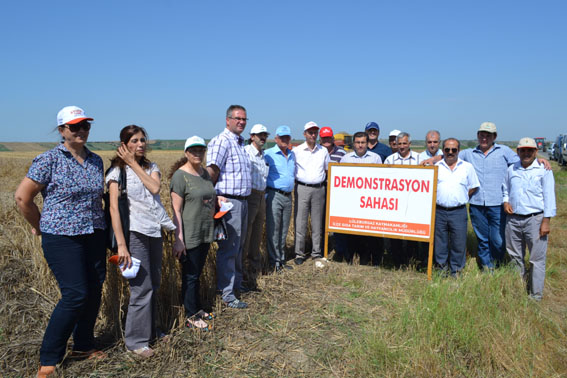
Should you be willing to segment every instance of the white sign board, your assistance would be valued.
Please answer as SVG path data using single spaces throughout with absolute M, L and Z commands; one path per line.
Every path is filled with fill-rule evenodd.
M 432 212 L 435 201 L 437 173 L 436 167 L 406 166 L 392 166 L 353 164 L 329 164 L 327 232 L 345 232 L 370 235 L 379 235 L 425 241 L 432 241 L 432 223 L 434 219 Z

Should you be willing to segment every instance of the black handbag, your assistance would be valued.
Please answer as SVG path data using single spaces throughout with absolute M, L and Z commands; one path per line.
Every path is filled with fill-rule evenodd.
M 118 180 L 117 182 L 119 191 L 118 200 L 118 206 L 122 228 L 127 247 L 129 247 L 129 206 L 127 194 L 127 177 L 125 168 L 121 168 Z M 110 203 L 109 192 L 107 191 L 104 195 L 105 205 L 104 209 L 107 228 L 106 229 L 106 247 L 111 251 L 116 253 L 118 248 L 116 239 L 111 220 L 110 209 Z M 107 175 L 110 168 L 106 173 Z

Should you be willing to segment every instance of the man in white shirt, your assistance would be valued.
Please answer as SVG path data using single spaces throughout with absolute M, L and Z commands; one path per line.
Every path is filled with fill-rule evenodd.
M 412 165 L 417 165 L 420 161 L 419 154 L 411 150 L 411 138 L 409 134 L 405 132 L 400 132 L 396 138 L 396 146 L 397 152 L 395 152 L 391 155 L 386 158 L 384 164 Z
M 260 273 L 262 268 L 260 252 L 259 248 L 261 243 L 266 211 L 265 195 L 266 183 L 269 169 L 264 158 L 264 153 L 263 148 L 269 134 L 267 128 L 261 124 L 255 124 L 250 131 L 250 143 L 245 148 L 251 163 L 251 170 L 252 188 L 250 196 L 247 198 L 248 206 L 248 211 L 247 232 L 243 250 L 243 284 L 240 291 L 258 290 L 257 285 L 257 277 Z
M 552 170 L 548 170 L 536 160 L 538 150 L 534 139 L 526 137 L 520 140 L 517 149 L 520 161 L 508 167 L 503 187 L 503 208 L 507 215 L 505 234 L 507 251 L 513 264 L 526 279 L 530 296 L 533 300 L 540 301 L 543 294 L 546 264 L 546 256 L 548 237 L 550 230 L 550 218 L 556 215 L 555 183 Z M 529 268 L 526 269 L 525 264 L 526 246 L 529 250 Z
M 404 241 L 400 239 L 389 239 L 389 245 L 388 254 L 391 256 L 396 267 L 409 264 L 411 257 L 417 258 L 423 266 L 425 262 L 426 244 L 415 241 Z M 411 150 L 411 138 L 409 134 L 405 132 L 399 132 L 395 139 L 395 147 L 391 148 L 397 150 L 393 154 L 387 157 L 384 164 L 399 165 L 419 165 L 419 154 Z
M 296 160 L 295 211 L 295 253 L 296 257 L 294 261 L 296 265 L 301 265 L 307 257 L 305 249 L 308 218 L 311 214 L 312 246 L 311 258 L 322 258 L 322 252 L 323 216 L 325 204 L 325 195 L 326 173 L 330 158 L 327 149 L 316 143 L 319 126 L 314 122 L 309 122 L 304 125 L 304 136 L 306 141 L 293 149 Z
M 435 130 L 431 130 L 427 132 L 425 137 L 426 149 L 419 154 L 420 162 L 422 161 L 438 155 L 442 155 L 442 152 L 440 148 L 440 135 L 439 131 Z
M 480 185 L 479 181 L 474 168 L 470 163 L 459 159 L 460 143 L 456 138 L 449 138 L 443 142 L 444 159 L 438 162 L 438 178 L 436 202 L 434 256 L 436 265 L 444 273 L 450 272 L 451 276 L 456 277 L 465 266 L 466 254 L 467 224 L 468 220 L 466 205 L 472 195 Z
M 339 242 L 335 244 L 339 248 L 343 248 L 342 253 L 347 263 L 352 264 L 354 253 L 358 253 L 360 257 L 360 265 L 367 265 L 371 263 L 375 266 L 380 265 L 383 253 L 383 238 L 370 236 L 356 235 L 350 235 L 335 233 L 335 242 L 338 238 Z M 341 163 L 374 164 L 381 164 L 382 162 L 380 155 L 368 150 L 369 135 L 364 132 L 356 132 L 353 137 L 353 141 L 354 151 L 348 153 L 341 159 Z

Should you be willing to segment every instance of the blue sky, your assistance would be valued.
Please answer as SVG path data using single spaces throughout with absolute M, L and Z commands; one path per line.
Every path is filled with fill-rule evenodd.
M 474 139 L 481 121 L 496 122 L 501 140 L 516 140 L 524 136 L 554 137 L 567 131 L 567 1 L 558 1 L 320 1 L 120 1 L 21 1 L 3 2 L 0 9 L 1 54 L 0 141 L 56 141 L 54 130 L 57 110 L 67 105 L 81 106 L 94 120 L 90 141 L 117 140 L 121 127 L 133 123 L 146 127 L 152 139 L 184 139 L 195 134 L 209 139 L 223 129 L 225 109 L 231 104 L 242 104 L 248 109 L 248 129 L 255 123 L 264 123 L 273 133 L 278 125 L 288 124 L 295 138 L 301 138 L 303 124 L 311 120 L 336 130 L 359 131 L 370 120 L 381 126 L 381 139 L 393 128 L 409 132 L 416 139 L 422 139 L 427 129 L 439 129 L 443 137 Z

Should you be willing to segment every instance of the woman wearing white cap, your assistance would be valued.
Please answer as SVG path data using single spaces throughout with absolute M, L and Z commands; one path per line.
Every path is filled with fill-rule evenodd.
M 15 193 L 16 202 L 25 219 L 31 224 L 33 235 L 42 235 L 42 247 L 45 258 L 58 283 L 61 293 L 61 298 L 54 309 L 45 332 L 40 352 L 40 367 L 37 377 L 45 377 L 54 373 L 56 365 L 64 359 L 68 339 L 72 333 L 74 344 L 70 357 L 101 358 L 106 355 L 94 347 L 94 327 L 101 301 L 101 292 L 106 273 L 106 253 L 104 233 L 105 225 L 102 198 L 104 187 L 103 164 L 102 159 L 85 147 L 89 134 L 92 118 L 85 116 L 84 111 L 76 106 L 67 106 L 57 114 L 57 128 L 62 140 L 61 144 L 35 158 L 28 172 Z M 44 201 L 41 214 L 33 199 L 41 192 Z
M 117 150 L 117 156 L 112 159 L 111 167 L 107 173 L 106 180 L 109 190 L 111 219 L 118 247 L 118 260 L 123 269 L 131 267 L 133 257 L 140 261 L 139 269 L 135 277 L 129 279 L 130 291 L 130 298 L 125 328 L 125 344 L 127 349 L 139 357 L 148 358 L 155 354 L 148 344 L 156 337 L 155 322 L 155 295 L 160 285 L 162 254 L 163 247 L 161 229 L 173 230 L 175 227 L 167 215 L 159 197 L 161 174 L 157 165 L 149 161 L 146 157 L 148 139 L 146 131 L 140 126 L 130 125 L 123 128 L 120 133 L 121 144 Z M 118 184 L 121 170 L 126 172 L 126 187 L 129 209 L 129 235 L 127 239 L 123 231 L 118 204 L 118 200 L 120 189 Z
M 212 319 L 212 314 L 204 312 L 201 308 L 199 297 L 199 281 L 206 259 L 210 244 L 213 240 L 214 226 L 214 215 L 216 200 L 219 204 L 226 201 L 224 197 L 216 195 L 213 183 L 209 174 L 202 166 L 206 149 L 205 141 L 197 136 L 186 139 L 184 157 L 174 163 L 170 171 L 172 176 L 170 187 L 171 199 L 173 210 L 173 221 L 177 227 L 173 253 L 180 261 L 182 265 L 182 292 L 186 317 L 185 325 L 189 328 L 204 330 L 209 330 L 209 325 L 205 320 Z

